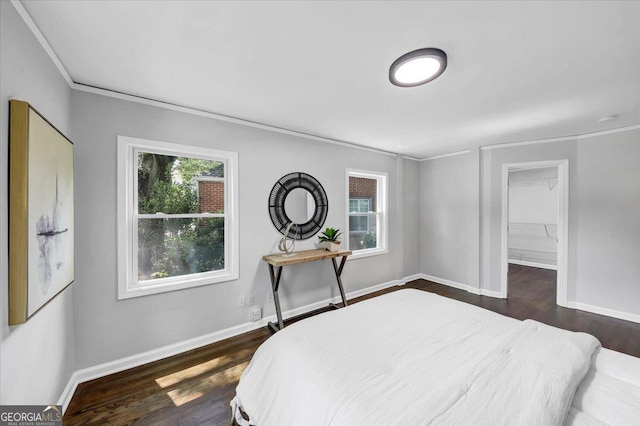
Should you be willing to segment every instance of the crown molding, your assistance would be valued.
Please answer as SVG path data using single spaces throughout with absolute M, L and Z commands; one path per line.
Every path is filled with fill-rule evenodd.
M 513 142 L 490 145 L 478 147 L 482 151 L 506 148 L 536 144 L 568 141 L 573 140 L 577 141 L 605 135 L 640 129 L 640 125 L 632 125 L 612 129 L 560 137 Z M 417 161 L 426 161 L 464 154 L 472 152 L 470 149 L 420 159 Z
M 161 101 L 150 98 L 142 97 L 98 87 L 87 85 L 80 83 L 74 82 L 69 86 L 75 90 L 128 101 L 171 110 L 188 114 L 204 117 L 235 124 L 302 138 L 365 151 L 395 157 L 399 154 L 374 148 L 367 147 L 353 143 L 329 138 L 307 133 L 247 120 L 180 105 Z
M 466 150 L 458 151 L 450 153 L 423 158 L 418 161 L 427 161 L 449 157 L 460 155 L 467 154 L 471 152 L 471 148 Z
M 403 154 L 402 158 L 407 160 L 418 161 L 418 162 L 423 160 L 421 159 L 416 157 L 404 155 Z
M 39 42 L 53 62 L 69 86 L 72 87 L 73 81 L 70 75 L 44 36 L 19 0 L 11 0 L 12 4 L 25 23 Z
M 399 155 L 398 153 L 367 147 L 354 143 L 275 126 L 193 108 L 129 94 L 84 84 L 74 81 L 53 49 L 19 0 L 10 0 L 13 6 L 51 59 L 71 89 L 143 104 L 209 118 L 278 133 L 331 144 L 370 152 L 395 157 Z
M 189 114 L 210 118 L 217 120 L 311 140 L 317 141 L 394 157 L 401 156 L 405 159 L 421 162 L 469 153 L 471 149 L 423 158 L 414 157 L 380 149 L 367 147 L 354 143 L 275 126 L 180 105 L 92 86 L 75 82 L 44 36 L 19 0 L 9 0 L 55 65 L 71 89 L 167 109 Z M 583 139 L 626 131 L 640 129 L 640 125 L 633 125 L 614 129 L 575 135 L 543 139 L 513 142 L 483 146 L 479 147 L 480 150 L 491 150 L 525 145 Z
M 600 131 L 586 133 L 552 138 L 532 140 L 499 144 L 483 146 L 479 148 L 482 150 L 488 150 L 506 148 L 510 147 L 544 143 L 559 142 L 571 140 L 580 140 L 611 134 L 640 129 L 640 125 L 633 125 Z

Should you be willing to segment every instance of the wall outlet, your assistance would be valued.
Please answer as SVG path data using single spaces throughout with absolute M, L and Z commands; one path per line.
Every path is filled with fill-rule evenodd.
M 252 295 L 247 296 L 247 305 L 250 306 L 255 304 L 255 295 L 251 294 Z
M 251 309 L 250 314 L 250 319 L 252 322 L 259 321 L 262 317 L 262 312 L 260 307 L 255 307 Z
M 239 298 L 239 300 L 238 307 L 241 308 L 246 306 L 246 301 L 244 296 L 243 296 Z

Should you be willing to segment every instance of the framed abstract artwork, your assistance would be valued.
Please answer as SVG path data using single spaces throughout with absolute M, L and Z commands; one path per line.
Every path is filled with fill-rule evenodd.
M 10 100 L 9 165 L 9 325 L 24 323 L 74 281 L 74 189 L 73 144 L 26 101 Z

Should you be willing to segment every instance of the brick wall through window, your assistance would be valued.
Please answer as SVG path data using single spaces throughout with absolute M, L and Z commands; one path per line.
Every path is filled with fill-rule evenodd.
M 366 199 L 370 200 L 369 207 L 370 211 L 377 211 L 377 187 L 378 181 L 375 179 L 349 176 L 349 199 Z M 356 250 L 364 248 L 363 243 L 364 236 L 369 232 L 376 232 L 376 227 L 375 218 L 369 218 L 369 231 L 358 231 L 350 230 L 349 235 L 349 247 Z
M 371 210 L 376 211 L 377 184 L 377 180 L 368 178 L 353 177 L 349 177 L 349 198 L 367 198 L 371 200 Z
M 221 179 L 220 181 L 216 180 L 198 180 L 199 211 L 201 213 L 219 213 L 224 212 L 224 181 Z

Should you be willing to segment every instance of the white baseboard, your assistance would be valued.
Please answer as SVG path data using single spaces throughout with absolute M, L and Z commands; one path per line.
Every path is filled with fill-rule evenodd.
M 434 276 L 426 274 L 421 274 L 421 278 L 430 281 L 449 286 L 455 288 L 460 289 L 477 294 L 473 291 L 471 286 L 467 284 L 461 283 L 454 281 Z M 477 288 L 473 290 L 478 290 Z
M 633 322 L 640 323 L 640 315 L 615 310 L 591 305 L 579 302 L 568 301 L 566 307 L 585 311 L 597 314 L 611 317 Z
M 274 314 L 259 321 L 246 323 L 156 349 L 87 368 L 75 371 L 70 378 L 58 401 L 58 405 L 62 405 L 64 413 L 65 412 L 77 387 L 81 383 L 175 355 L 204 346 L 266 326 L 268 322 L 277 320 Z M 420 273 L 390 281 L 347 293 L 347 298 L 351 299 L 391 287 L 402 285 L 417 279 L 423 279 L 466 291 L 475 294 L 497 298 L 501 297 L 499 291 L 475 288 L 470 285 Z M 594 306 L 578 302 L 568 302 L 567 307 L 581 310 L 634 322 L 640 323 L 640 315 L 632 314 Z M 290 317 L 324 307 L 330 303 L 340 302 L 340 297 L 336 296 L 301 307 L 289 310 L 283 313 L 283 317 Z
M 524 266 L 533 267 L 552 270 L 557 270 L 557 266 L 555 265 L 527 261 L 512 259 L 507 260 L 510 264 L 514 264 Z
M 477 288 L 470 285 L 446 279 L 425 274 L 419 274 L 420 278 L 459 289 L 464 290 L 470 293 L 478 295 L 482 295 L 495 298 L 504 298 L 499 291 L 484 289 Z
M 615 310 L 586 304 L 579 302 L 568 301 L 566 307 L 569 308 L 577 309 L 593 313 L 620 319 L 637 323 L 640 323 L 640 315 Z M 425 274 L 418 274 L 423 279 L 467 291 L 474 294 L 487 296 L 497 298 L 504 298 L 499 291 L 496 291 L 484 289 L 479 289 L 466 284 L 453 281 Z
M 407 283 L 418 279 L 422 279 L 423 278 L 423 274 L 417 273 L 419 274 L 414 274 L 403 278 L 400 280 L 398 280 L 398 285 L 403 285 L 407 284 Z
M 246 323 L 166 346 L 109 362 L 75 371 L 70 378 L 57 403 L 63 407 L 64 414 L 77 387 L 81 383 L 142 365 L 182 353 L 251 331 L 264 327 L 271 321 L 276 321 L 276 315 L 272 315 L 255 322 Z M 421 278 L 416 275 L 390 281 L 347 293 L 347 299 L 351 299 L 391 287 L 403 284 L 414 279 Z M 341 301 L 340 295 L 284 312 L 283 317 L 288 318 L 318 309 L 326 306 L 330 303 L 336 303 Z
M 505 299 L 506 297 L 499 291 L 484 289 L 480 289 L 480 295 L 486 296 L 494 298 L 500 298 Z
M 267 318 L 260 321 L 243 324 L 191 339 L 120 359 L 75 371 L 72 375 L 68 383 L 59 399 L 57 404 L 63 406 L 63 413 L 65 412 L 78 385 L 81 383 L 112 374 L 165 358 L 200 347 L 259 328 L 265 325 L 270 318 Z

